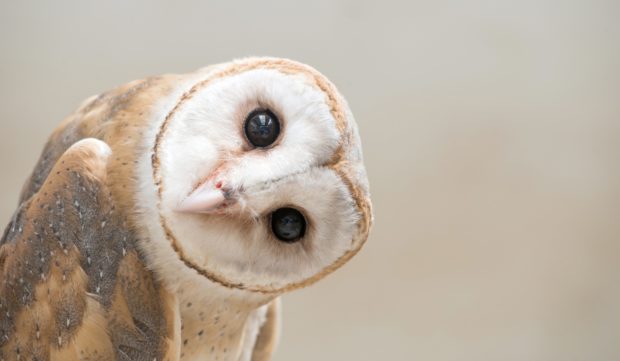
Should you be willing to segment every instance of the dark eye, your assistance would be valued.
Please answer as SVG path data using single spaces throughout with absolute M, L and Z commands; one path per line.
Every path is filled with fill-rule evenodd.
M 246 135 L 251 144 L 257 147 L 266 147 L 274 143 L 280 132 L 280 124 L 278 119 L 270 110 L 256 110 L 249 114 L 244 125 Z
M 280 208 L 273 213 L 271 217 L 271 224 L 274 235 L 281 241 L 288 243 L 292 243 L 298 241 L 305 235 L 306 223 L 304 216 L 297 210 L 292 208 Z

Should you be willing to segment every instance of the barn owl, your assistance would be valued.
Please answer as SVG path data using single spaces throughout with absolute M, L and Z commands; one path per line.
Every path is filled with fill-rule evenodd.
M 368 185 L 357 127 L 347 104 L 331 82 L 311 67 L 290 60 L 271 58 L 249 58 L 207 67 L 189 74 L 160 76 L 132 82 L 87 100 L 53 132 L 33 173 L 21 192 L 20 205 L 0 241 L 0 360 L 200 360 L 261 361 L 270 359 L 279 336 L 279 297 L 286 292 L 308 286 L 342 266 L 358 252 L 368 237 L 372 216 Z

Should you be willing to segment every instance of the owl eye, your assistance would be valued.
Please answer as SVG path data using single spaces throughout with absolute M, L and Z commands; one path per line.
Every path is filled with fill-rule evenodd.
M 305 235 L 306 225 L 306 221 L 302 213 L 295 209 L 291 208 L 281 208 L 272 213 L 271 218 L 271 225 L 274 235 L 281 241 L 287 243 L 293 243 L 299 241 Z
M 244 127 L 246 136 L 250 143 L 256 147 L 266 147 L 274 143 L 280 132 L 280 124 L 278 119 L 270 110 L 255 110 L 247 116 Z

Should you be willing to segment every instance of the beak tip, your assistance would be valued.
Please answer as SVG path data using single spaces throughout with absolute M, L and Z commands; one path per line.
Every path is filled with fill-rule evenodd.
M 180 202 L 174 210 L 180 213 L 209 213 L 217 208 L 226 201 L 224 193 L 219 189 L 214 189 L 212 190 L 200 190 L 196 191 Z

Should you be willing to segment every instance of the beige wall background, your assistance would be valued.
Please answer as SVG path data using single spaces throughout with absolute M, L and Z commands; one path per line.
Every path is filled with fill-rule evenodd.
M 319 0 L 302 2 L 282 1 L 106 1 L 0 2 L 0 222 L 9 223 L 21 185 L 33 167 L 48 133 L 85 98 L 135 78 L 167 72 L 185 72 L 208 64 L 248 55 L 285 56 L 309 63 L 328 75 L 348 98 L 361 128 L 376 214 L 375 228 L 366 249 L 346 267 L 318 285 L 285 297 L 284 332 L 276 360 L 562 360 L 620 360 L 620 4 L 616 1 L 529 0 L 513 1 L 402 1 Z

